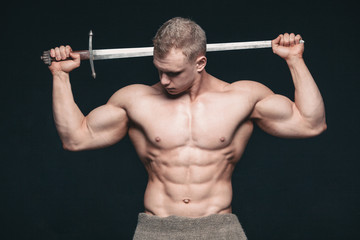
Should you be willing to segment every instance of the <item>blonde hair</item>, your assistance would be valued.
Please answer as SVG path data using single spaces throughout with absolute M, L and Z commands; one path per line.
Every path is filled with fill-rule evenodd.
M 181 49 L 183 53 L 188 59 L 190 61 L 195 60 L 198 56 L 206 54 L 206 35 L 203 29 L 197 24 L 193 21 L 189 19 L 178 17 L 176 17 L 169 20 L 162 25 L 158 30 L 153 40 L 154 50 L 154 56 L 161 58 L 166 56 L 172 48 Z

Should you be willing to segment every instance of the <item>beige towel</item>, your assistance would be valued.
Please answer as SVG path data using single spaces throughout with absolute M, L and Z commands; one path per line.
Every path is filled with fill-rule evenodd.
M 138 223 L 133 240 L 209 240 L 247 240 L 246 236 L 235 214 L 214 214 L 209 216 L 198 218 L 192 218 L 175 216 L 161 217 L 148 215 L 144 213 L 140 213 L 138 219 Z

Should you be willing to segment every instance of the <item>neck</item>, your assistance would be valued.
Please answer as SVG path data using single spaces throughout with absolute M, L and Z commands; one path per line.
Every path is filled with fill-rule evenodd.
M 189 97 L 191 101 L 195 101 L 200 95 L 210 90 L 212 85 L 213 85 L 213 81 L 211 80 L 215 79 L 214 77 L 209 74 L 204 70 L 199 74 L 199 75 L 197 79 L 195 79 L 192 85 L 185 91 L 175 95 L 169 94 L 160 84 L 159 82 L 158 86 L 162 89 L 160 90 L 169 98 L 173 99 L 177 99 L 181 97 Z
M 187 93 L 190 97 L 191 101 L 197 100 L 196 99 L 197 97 L 208 90 L 210 85 L 210 81 L 209 81 L 211 76 L 205 71 L 205 69 L 198 75 L 200 76 L 196 79 L 195 80 L 192 85 L 187 92 Z

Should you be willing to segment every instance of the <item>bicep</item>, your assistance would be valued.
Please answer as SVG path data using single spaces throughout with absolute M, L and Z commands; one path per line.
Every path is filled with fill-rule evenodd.
M 307 137 L 312 135 L 311 129 L 301 115 L 299 111 L 294 102 L 284 96 L 275 94 L 271 94 L 260 101 L 255 105 L 251 118 L 256 122 L 258 126 L 266 132 L 272 135 L 280 137 L 291 138 L 296 138 Z
M 147 88 L 142 85 L 130 85 L 123 88 L 114 93 L 106 104 L 97 108 L 92 111 L 85 117 L 84 117 L 80 127 L 73 133 L 73 137 L 70 144 L 63 147 L 73 151 L 106 147 L 116 143 L 124 137 L 127 133 L 129 120 L 127 112 L 131 103 L 135 101 L 136 98 L 141 98 Z
M 120 140 L 126 135 L 128 128 L 128 118 L 126 112 L 123 108 L 118 107 L 108 103 L 93 110 L 84 118 L 81 129 L 81 135 L 83 135 L 83 139 L 81 149 L 91 149 L 105 147 L 114 144 Z

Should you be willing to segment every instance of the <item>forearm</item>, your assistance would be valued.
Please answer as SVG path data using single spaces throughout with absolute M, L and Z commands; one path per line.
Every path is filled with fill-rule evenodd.
M 304 119 L 310 126 L 314 128 L 321 127 L 325 127 L 325 112 L 323 100 L 320 92 L 314 80 L 303 59 L 299 57 L 295 57 L 286 61 L 289 67 L 294 84 L 295 88 L 295 104 L 301 115 Z
M 85 118 L 84 116 L 76 104 L 73 97 L 71 86 L 69 78 L 69 74 L 64 72 L 53 73 L 53 111 L 55 123 L 56 127 L 64 146 L 68 145 L 75 140 L 77 134 L 81 128 Z

